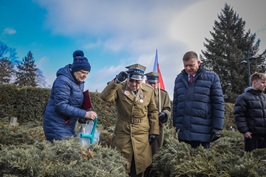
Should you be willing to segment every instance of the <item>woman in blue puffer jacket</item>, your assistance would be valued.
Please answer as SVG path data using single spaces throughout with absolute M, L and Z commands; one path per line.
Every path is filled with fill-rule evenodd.
M 56 75 L 57 77 L 54 82 L 51 91 L 49 100 L 47 105 L 45 109 L 44 115 L 43 126 L 46 139 L 50 141 L 66 139 L 70 137 L 75 135 L 75 126 L 78 119 L 95 119 L 98 115 L 93 111 L 86 111 L 80 108 L 83 102 L 84 97 L 83 95 L 84 85 L 84 81 L 91 69 L 90 65 L 87 58 L 84 55 L 83 51 L 77 49 L 73 54 L 74 59 L 73 64 L 69 64 L 62 68 L 58 70 Z

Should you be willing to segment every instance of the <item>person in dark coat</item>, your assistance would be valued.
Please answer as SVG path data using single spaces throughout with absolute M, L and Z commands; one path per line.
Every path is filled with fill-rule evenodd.
M 235 121 L 238 131 L 243 134 L 245 142 L 245 151 L 249 152 L 255 149 L 260 148 L 266 148 L 266 95 L 264 92 L 266 85 L 266 75 L 263 73 L 259 73 L 255 72 L 255 73 L 251 75 L 251 80 L 252 86 L 245 89 L 244 93 L 239 96 L 236 100 L 234 108 L 234 113 Z
M 84 120 L 87 119 L 95 119 L 98 115 L 93 111 L 86 111 L 80 108 L 83 102 L 84 79 L 85 80 L 91 69 L 91 65 L 89 64 L 88 60 L 84 55 L 83 51 L 77 49 L 73 54 L 73 64 L 69 64 L 64 67 L 59 69 L 56 74 L 57 78 L 55 80 L 53 84 L 48 102 L 44 112 L 43 127 L 46 139 L 49 141 L 66 139 L 72 136 L 75 136 L 75 127 L 76 123 L 79 118 Z
M 178 133 L 178 137 L 179 141 L 184 142 L 190 144 L 193 149 L 201 145 L 205 148 L 210 148 L 210 142 L 217 140 L 221 136 L 220 132 L 223 128 L 224 124 L 224 99 L 219 77 L 215 72 L 205 70 L 203 66 L 201 66 L 201 62 L 196 53 L 192 51 L 188 51 L 190 52 L 185 53 L 183 57 L 184 70 L 179 74 L 177 76 L 175 80 L 173 100 L 173 125 Z

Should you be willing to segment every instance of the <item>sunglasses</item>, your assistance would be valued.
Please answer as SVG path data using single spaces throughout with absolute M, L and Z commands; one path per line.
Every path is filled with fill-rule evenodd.
M 129 82 L 133 82 L 131 83 L 136 82 L 138 84 L 139 84 L 143 81 L 139 80 L 129 79 Z

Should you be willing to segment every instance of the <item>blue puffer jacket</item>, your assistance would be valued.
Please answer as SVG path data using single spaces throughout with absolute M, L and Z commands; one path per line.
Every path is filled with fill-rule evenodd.
M 178 133 L 178 138 L 181 140 L 191 141 L 210 142 L 212 131 L 214 129 L 222 130 L 224 123 L 224 100 L 221 86 L 219 78 L 217 74 L 213 72 L 204 70 L 206 69 L 200 67 L 194 78 L 192 85 L 188 84 L 188 76 L 184 69 L 176 78 L 175 83 L 173 101 L 173 124 L 179 132 Z
M 266 135 L 266 94 L 263 93 L 263 91 L 256 90 L 251 87 L 248 88 L 244 90 L 246 91 L 236 99 L 236 102 L 234 108 L 234 115 L 236 124 L 238 129 L 240 133 L 245 133 L 249 131 L 250 132 L 255 135 L 264 136 Z
M 65 137 L 74 136 L 75 134 L 75 125 L 78 118 L 85 118 L 86 111 L 81 109 L 80 108 L 82 104 L 83 100 L 83 96 L 84 82 L 81 83 L 77 81 L 71 73 L 70 70 L 71 65 L 68 65 L 63 68 L 59 69 L 57 73 L 57 77 L 54 82 L 51 91 L 49 100 L 45 110 L 43 124 L 44 132 L 47 140 L 51 141 L 54 140 L 61 140 Z M 69 120 L 68 124 L 66 120 Z

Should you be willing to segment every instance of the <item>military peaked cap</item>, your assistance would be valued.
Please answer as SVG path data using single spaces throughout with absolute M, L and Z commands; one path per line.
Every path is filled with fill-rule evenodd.
M 138 64 L 134 64 L 126 67 L 128 69 L 127 73 L 128 73 L 130 78 L 136 80 L 143 80 L 144 76 L 144 74 L 146 67 L 142 65 Z
M 146 75 L 146 79 L 148 83 L 157 83 L 159 80 L 159 73 L 155 72 L 151 72 L 144 74 Z

